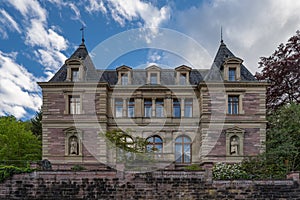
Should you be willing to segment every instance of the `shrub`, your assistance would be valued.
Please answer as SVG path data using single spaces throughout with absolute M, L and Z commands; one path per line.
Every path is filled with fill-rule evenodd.
M 81 171 L 86 169 L 86 168 L 80 165 L 75 165 L 70 169 L 73 171 Z
M 200 166 L 196 164 L 192 164 L 192 165 L 187 166 L 183 169 L 191 171 L 196 171 L 203 170 Z
M 25 173 L 29 173 L 33 171 L 32 169 L 28 168 L 21 168 L 13 166 L 0 166 L 0 183 L 5 181 L 6 179 L 11 177 L 15 174 Z
M 248 179 L 248 176 L 246 171 L 244 171 L 241 165 L 242 164 L 232 164 L 220 163 L 216 163 L 218 164 L 214 165 L 212 173 L 213 173 L 213 179 L 218 180 L 225 180 L 242 179 Z
M 241 163 L 241 167 L 242 167 L 244 171 L 246 171 L 250 179 L 284 179 L 287 173 L 286 167 L 285 167 L 283 163 L 276 163 L 273 158 L 266 158 L 265 154 L 262 155 L 254 158 L 250 158 L 246 159 Z

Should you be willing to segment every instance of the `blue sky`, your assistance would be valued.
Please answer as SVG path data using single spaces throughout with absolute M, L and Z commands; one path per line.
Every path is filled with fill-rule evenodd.
M 79 1 L 63 0 L 1 0 L 0 5 L 0 115 L 13 115 L 21 119 L 29 119 L 41 106 L 42 102 L 41 91 L 36 81 L 48 81 L 81 42 L 80 26 L 85 25 L 85 44 L 90 52 L 94 50 L 106 41 L 111 42 L 123 33 L 129 34 L 133 28 L 136 37 L 141 36 L 140 40 L 150 45 L 146 48 L 129 51 L 119 55 L 106 68 L 113 68 L 123 64 L 133 67 L 140 67 L 152 63 L 169 67 L 176 67 L 182 64 L 194 63 L 195 67 L 210 68 L 211 59 L 215 54 L 220 43 L 220 27 L 223 26 L 223 40 L 235 55 L 243 59 L 245 64 L 252 73 L 259 71 L 258 66 L 259 57 L 271 55 L 280 43 L 285 43 L 290 36 L 294 35 L 300 24 L 300 1 L 290 0 L 212 0 L 202 1 L 180 0 L 155 0 L 151 1 L 131 0 L 83 0 Z M 171 40 L 175 46 L 170 49 L 161 49 L 157 46 L 151 44 L 163 31 L 177 35 Z M 200 58 L 195 55 L 195 49 L 191 48 L 191 43 L 195 43 L 202 48 L 200 52 L 206 55 Z M 184 42 L 178 42 L 177 37 L 185 36 Z M 179 56 L 178 52 L 183 52 L 184 56 Z M 171 51 L 176 48 L 182 51 Z M 125 41 L 122 45 L 127 46 Z

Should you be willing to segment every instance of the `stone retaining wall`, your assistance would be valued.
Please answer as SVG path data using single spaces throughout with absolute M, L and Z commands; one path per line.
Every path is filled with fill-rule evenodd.
M 41 172 L 43 171 L 26 174 L 22 174 L 16 175 L 0 184 L 0 199 L 60 200 L 73 199 L 71 200 L 84 199 L 88 200 L 93 199 L 161 199 L 159 200 L 168 199 L 168 200 L 179 199 L 189 200 L 196 199 L 263 199 L 300 199 L 300 188 L 297 180 L 256 181 L 209 181 L 204 171 L 193 171 L 189 172 L 183 171 L 158 171 L 150 173 L 136 174 L 126 174 L 114 171 L 82 172 L 69 172 L 57 171 Z

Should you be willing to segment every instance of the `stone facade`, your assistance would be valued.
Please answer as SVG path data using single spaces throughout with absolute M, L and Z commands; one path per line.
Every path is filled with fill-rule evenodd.
M 163 69 L 158 66 L 151 66 L 145 69 L 133 69 L 127 66 L 121 66 L 114 70 L 102 70 L 96 69 L 83 42 L 79 47 L 49 82 L 39 82 L 43 92 L 43 159 L 47 159 L 55 166 L 78 164 L 87 165 L 102 163 L 116 167 L 117 163 L 116 150 L 108 146 L 105 137 L 100 135 L 108 130 L 119 129 L 126 131 L 131 128 L 131 140 L 140 137 L 147 139 L 158 151 L 154 153 L 156 162 L 160 167 L 166 167 L 174 162 L 176 166 L 194 164 L 202 164 L 216 162 L 239 162 L 245 157 L 257 155 L 264 150 L 263 142 L 265 141 L 266 124 L 265 95 L 267 83 L 258 82 L 237 57 L 235 57 L 222 41 L 211 68 L 202 70 L 193 69 L 187 66 L 180 66 L 174 69 Z

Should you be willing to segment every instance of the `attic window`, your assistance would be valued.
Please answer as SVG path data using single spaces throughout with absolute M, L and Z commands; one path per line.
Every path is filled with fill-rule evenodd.
M 160 79 L 161 72 L 161 68 L 158 67 L 154 65 L 152 66 L 150 66 L 146 68 L 147 72 L 147 82 L 145 83 L 153 85 L 161 84 Z
M 129 67 L 124 65 L 119 67 L 116 70 L 118 74 L 118 84 L 121 85 L 130 85 L 132 83 L 131 76 L 131 70 L 133 70 Z
M 187 73 L 180 73 L 180 85 L 186 85 L 187 79 Z
M 79 81 L 79 68 L 72 68 L 71 71 L 71 81 L 75 82 L 78 81 Z
M 67 59 L 65 62 L 65 63 L 67 67 L 67 74 L 66 81 L 70 81 L 75 82 L 80 81 L 84 81 L 85 79 L 86 68 L 82 65 L 82 61 L 77 59 Z
M 175 67 L 176 75 L 176 84 L 179 85 L 185 85 L 189 84 L 190 80 L 189 79 L 190 73 L 192 69 L 189 67 L 185 65 L 182 65 L 180 66 L 176 68 Z
M 150 84 L 158 84 L 158 82 L 157 73 L 151 73 L 150 76 Z
M 128 73 L 121 73 L 121 85 L 128 85 Z
M 225 60 L 223 65 L 224 67 L 224 80 L 227 81 L 240 81 L 241 79 L 241 65 L 243 61 L 242 59 L 235 57 Z
M 236 68 L 229 68 L 228 79 L 230 81 L 235 81 L 236 79 Z

